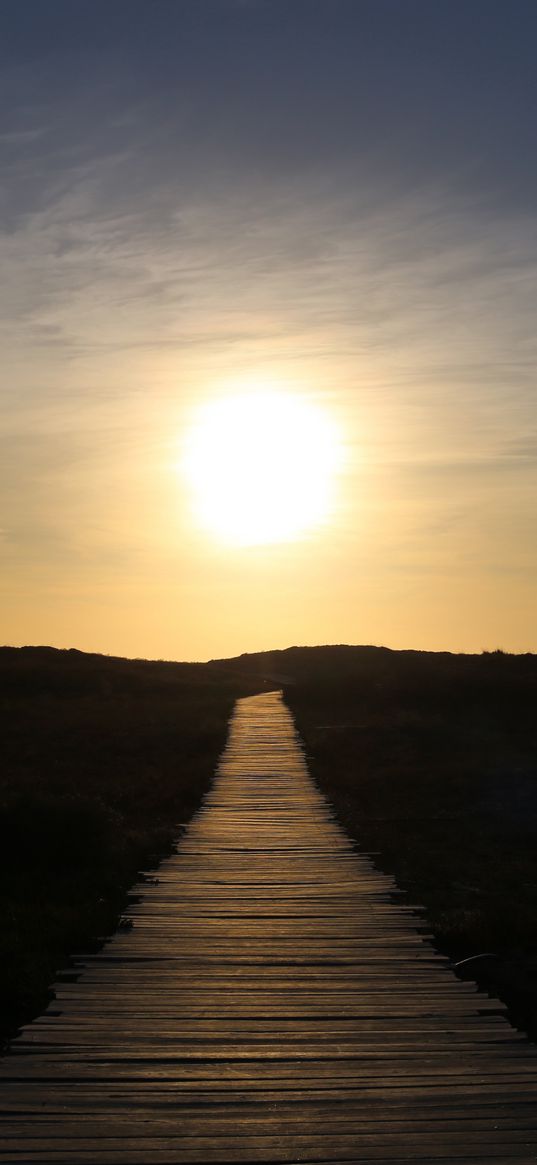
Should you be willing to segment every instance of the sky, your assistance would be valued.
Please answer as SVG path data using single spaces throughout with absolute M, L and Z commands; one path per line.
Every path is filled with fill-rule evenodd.
M 0 325 L 2 357 L 0 444 L 0 642 L 31 643 L 150 658 L 205 659 L 296 644 L 357 643 L 451 651 L 537 651 L 535 608 L 537 567 L 537 148 L 537 5 L 531 0 L 69 0 L 3 0 L 0 51 Z M 200 522 L 185 466 L 185 449 L 201 413 L 263 392 L 300 402 L 338 436 L 328 509 L 292 536 L 235 544 Z M 221 428 L 224 457 L 206 474 L 227 505 L 225 476 L 232 461 L 251 485 L 226 425 Z M 258 460 L 263 477 L 283 481 L 292 506 L 293 481 L 282 476 L 281 452 L 270 442 Z

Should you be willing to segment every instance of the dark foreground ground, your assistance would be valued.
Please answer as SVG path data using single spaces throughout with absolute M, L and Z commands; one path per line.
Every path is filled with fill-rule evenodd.
M 459 971 L 505 999 L 514 1022 L 537 1039 L 537 657 L 494 653 L 471 657 L 368 649 L 329 648 L 291 653 L 278 666 L 296 682 L 286 684 L 286 695 L 304 741 L 313 773 L 334 804 L 344 825 L 382 869 L 393 873 L 413 899 L 427 907 L 426 927 L 434 933 L 436 945 L 454 961 L 485 955 Z
M 292 649 L 242 657 L 234 663 L 248 674 L 269 673 L 280 679 L 304 742 L 312 772 L 337 809 L 340 821 L 383 870 L 392 873 L 414 901 L 426 905 L 425 926 L 434 933 L 436 946 L 454 961 L 473 959 L 458 973 L 476 980 L 509 1005 L 513 1022 L 537 1038 L 537 656 L 492 652 L 477 656 L 391 651 L 385 648 L 336 646 Z
M 0 737 L 2 744 L 0 795 L 0 1037 L 4 1042 L 21 1024 L 42 1011 L 50 998 L 48 989 L 57 969 L 67 963 L 68 955 L 97 948 L 100 937 L 112 933 L 138 871 L 151 865 L 170 849 L 179 823 L 189 821 L 209 784 L 226 735 L 228 717 L 236 697 L 258 691 L 258 680 L 202 665 L 130 661 L 43 648 L 13 649 L 0 649 Z
M 484 955 L 465 969 L 510 1005 L 513 1021 L 537 1038 L 537 657 L 496 653 L 472 656 L 391 651 L 377 647 L 290 648 L 207 665 L 148 663 L 42 649 L 0 649 L 0 724 L 3 760 L 0 791 L 0 1030 L 5 1037 L 47 1005 L 49 984 L 70 954 L 91 949 L 114 928 L 138 871 L 151 865 L 171 847 L 178 823 L 189 820 L 208 786 L 226 735 L 227 718 L 236 697 L 282 685 L 305 743 L 312 771 L 337 809 L 341 821 L 382 869 L 393 873 L 415 902 L 424 903 L 437 946 L 454 961 Z

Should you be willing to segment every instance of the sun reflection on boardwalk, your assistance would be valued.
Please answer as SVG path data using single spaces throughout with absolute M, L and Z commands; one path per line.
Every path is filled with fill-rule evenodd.
M 214 784 L 173 855 L 160 866 L 158 880 L 140 887 L 142 898 L 128 912 L 133 928 L 120 931 L 101 953 L 82 962 L 79 982 L 59 986 L 51 1011 L 28 1027 L 2 1066 L 4 1131 L 0 1162 L 57 1162 L 135 1165 L 198 1162 L 386 1161 L 530 1162 L 537 1151 L 534 1099 L 537 1080 L 537 1055 L 496 1013 L 498 1005 L 457 980 L 416 929 L 413 911 L 393 902 L 394 886 L 347 837 L 309 775 L 290 716 L 277 692 L 238 701 Z

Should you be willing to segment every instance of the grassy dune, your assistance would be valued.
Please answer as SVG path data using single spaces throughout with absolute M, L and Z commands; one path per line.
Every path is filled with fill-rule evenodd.
M 0 714 L 4 761 L 0 783 L 0 1030 L 5 1036 L 45 1007 L 50 980 L 70 954 L 93 947 L 113 929 L 138 870 L 152 864 L 171 847 L 179 823 L 189 820 L 208 786 L 225 737 L 228 716 L 236 697 L 282 685 L 306 746 L 312 771 L 336 807 L 342 823 L 382 868 L 393 873 L 415 901 L 423 903 L 438 946 L 455 961 L 480 954 L 495 956 L 468 965 L 467 971 L 509 1003 L 515 1022 L 537 1035 L 537 657 L 496 653 L 473 656 L 390 651 L 374 647 L 292 648 L 203 665 L 119 660 L 48 649 L 0 649 Z
M 170 850 L 179 823 L 188 821 L 207 789 L 226 735 L 227 719 L 236 697 L 259 689 L 258 681 L 204 665 L 131 661 L 42 648 L 12 649 L 0 649 L 0 725 L 3 761 L 0 788 L 0 1033 L 4 1039 L 47 1005 L 49 983 L 71 953 L 97 947 L 99 937 L 112 932 L 138 870 Z
M 381 868 L 394 873 L 400 885 L 427 908 L 427 920 L 439 947 L 455 961 L 482 954 L 493 956 L 468 964 L 466 971 L 509 1004 L 514 1021 L 537 1037 L 537 657 L 494 653 L 475 656 L 390 651 L 373 648 L 294 649 L 277 664 L 291 678 L 285 694 L 306 745 L 312 771 L 333 802 L 344 825 Z

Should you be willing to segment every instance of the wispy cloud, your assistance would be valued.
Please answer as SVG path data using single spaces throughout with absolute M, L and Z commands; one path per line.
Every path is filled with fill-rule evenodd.
M 345 428 L 349 453 L 344 504 L 333 534 L 355 579 L 359 554 L 367 549 L 370 578 L 448 575 L 511 569 L 529 579 L 532 493 L 537 485 L 535 407 L 537 260 L 537 219 L 530 196 L 533 166 L 521 159 L 517 172 L 527 197 L 516 198 L 515 168 L 502 179 L 491 142 L 478 158 L 461 133 L 441 151 L 421 103 L 417 71 L 401 76 L 398 56 L 388 77 L 382 50 L 362 69 L 381 70 L 386 83 L 373 109 L 356 59 L 356 20 L 369 44 L 373 8 L 358 19 L 351 4 L 337 5 L 350 37 L 332 40 L 331 6 L 324 6 L 325 41 L 305 36 L 294 6 L 276 5 L 286 19 L 287 39 L 281 38 L 273 4 L 233 0 L 212 43 L 203 20 L 194 14 L 175 53 L 162 47 L 165 21 L 159 11 L 145 51 L 141 5 L 125 31 L 128 62 L 108 57 L 97 30 L 58 62 L 54 43 L 45 54 L 28 34 L 32 57 L 6 68 L 1 84 L 12 113 L 0 127 L 4 185 L 0 201 L 0 333 L 4 355 L 3 546 L 10 562 L 92 563 L 114 573 L 123 564 L 148 575 L 166 560 L 171 486 L 161 470 L 192 400 L 219 382 L 257 370 L 298 380 L 329 401 Z M 178 483 L 171 522 L 185 531 L 184 504 Z M 396 91 L 413 105 L 415 120 L 394 109 Z M 253 52 L 237 56 L 234 20 Z M 193 558 L 184 568 L 192 594 L 199 585 Z M 448 116 L 440 89 L 435 104 L 440 128 Z M 272 72 L 252 50 L 265 44 Z M 244 84 L 257 100 L 245 103 Z

